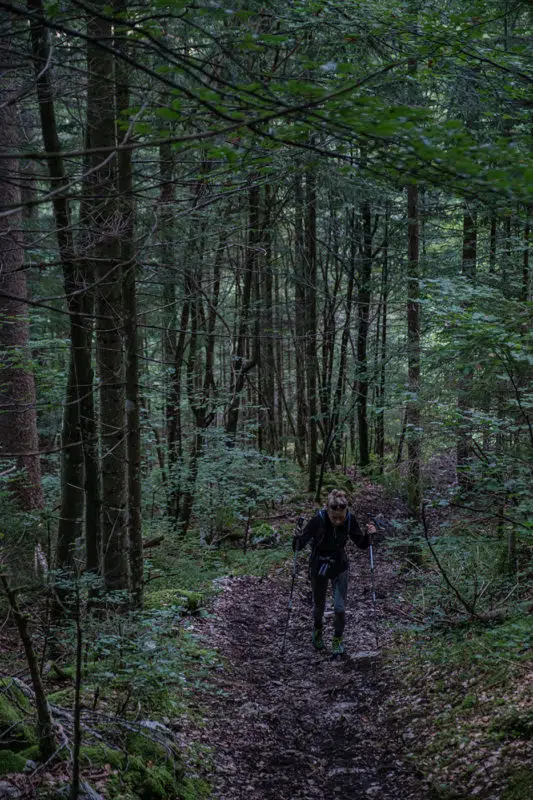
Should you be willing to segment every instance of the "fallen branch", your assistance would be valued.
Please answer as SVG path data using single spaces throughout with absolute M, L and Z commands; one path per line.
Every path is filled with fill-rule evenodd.
M 143 541 L 142 545 L 143 549 L 148 549 L 159 546 L 163 542 L 165 537 L 164 535 L 162 535 Z

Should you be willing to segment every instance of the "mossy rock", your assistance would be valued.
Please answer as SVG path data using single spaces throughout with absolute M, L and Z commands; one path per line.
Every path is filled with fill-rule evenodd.
M 322 488 L 322 493 L 325 498 L 329 492 L 333 490 L 341 490 L 347 493 L 351 497 L 355 490 L 355 486 L 350 477 L 341 473 L 325 473 L 323 477 Z
M 40 750 L 38 745 L 33 745 L 25 749 L 20 752 L 20 755 L 24 757 L 27 760 L 36 761 L 34 762 L 39 762 L 41 758 Z
M 37 742 L 37 736 L 34 727 L 28 722 L 31 712 L 29 701 L 11 679 L 0 679 L 0 741 L 4 747 L 8 746 L 14 750 L 21 750 Z
M 530 800 L 533 796 L 533 770 L 525 768 L 521 770 L 513 775 L 509 780 L 508 784 L 502 795 L 502 800 Z
M 23 756 L 22 754 L 13 752 L 12 750 L 0 750 L 0 777 L 13 773 L 19 773 L 23 771 L 28 759 Z

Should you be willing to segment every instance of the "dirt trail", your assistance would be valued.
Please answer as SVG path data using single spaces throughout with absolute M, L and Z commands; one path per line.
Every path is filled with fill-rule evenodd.
M 221 800 L 293 800 L 378 798 L 382 800 L 427 800 L 428 791 L 405 758 L 410 740 L 396 727 L 394 709 L 388 702 L 395 666 L 381 658 L 370 659 L 358 656 L 362 652 L 376 650 L 375 630 L 378 623 L 380 647 L 386 644 L 386 625 L 402 612 L 399 580 L 394 563 L 386 560 L 379 546 L 376 550 L 377 619 L 373 619 L 367 554 L 352 548 L 349 600 L 345 638 L 348 656 L 333 661 L 329 653 L 316 653 L 310 645 L 311 621 L 310 589 L 305 574 L 306 557 L 301 554 L 285 654 L 280 656 L 290 584 L 290 568 L 274 578 L 227 578 L 214 606 L 214 616 L 200 624 L 199 631 L 225 658 L 226 667 L 215 678 L 216 687 L 225 691 L 218 696 L 201 692 L 198 701 L 204 710 L 205 728 L 191 732 L 194 738 L 213 749 L 212 762 L 215 797 Z M 326 640 L 329 646 L 332 633 L 332 611 L 326 617 Z

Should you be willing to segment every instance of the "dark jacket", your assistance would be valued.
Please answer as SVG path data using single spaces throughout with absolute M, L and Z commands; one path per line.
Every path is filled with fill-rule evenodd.
M 349 564 L 345 549 L 346 543 L 349 537 L 359 549 L 368 549 L 370 540 L 367 532 L 363 533 L 354 515 L 349 511 L 343 525 L 334 527 L 329 518 L 327 511 L 324 509 L 309 520 L 301 535 L 295 538 L 294 547 L 302 550 L 310 541 L 312 545 L 310 568 L 312 575 L 316 573 L 320 558 L 327 556 L 334 558 L 334 565 L 328 577 L 333 577 L 348 569 Z

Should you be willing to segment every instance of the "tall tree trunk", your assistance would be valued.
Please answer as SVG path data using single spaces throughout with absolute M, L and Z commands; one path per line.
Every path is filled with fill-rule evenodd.
M 85 506 L 84 475 L 84 447 L 82 431 L 81 397 L 92 390 L 92 376 L 84 305 L 83 280 L 80 263 L 76 256 L 67 197 L 57 193 L 53 201 L 53 208 L 59 252 L 62 266 L 66 301 L 69 310 L 70 340 L 71 344 L 61 442 L 61 500 L 57 539 L 57 566 L 61 568 L 72 564 L 74 546 L 77 539 L 81 539 Z M 46 160 L 53 191 L 66 186 L 67 181 L 57 129 L 50 70 L 45 68 L 51 55 L 48 32 L 44 25 L 35 17 L 30 17 L 31 40 L 42 133 L 45 152 L 57 154 Z M 44 17 L 43 0 L 28 0 L 28 9 L 39 17 Z
M 23 267 L 24 254 L 23 250 L 22 211 L 18 207 L 21 201 L 18 160 L 8 154 L 19 150 L 19 133 L 17 123 L 16 98 L 21 88 L 13 76 L 19 59 L 15 48 L 10 17 L 4 14 L 0 28 L 0 72 L 3 76 L 0 91 L 0 149 L 6 157 L 0 162 L 0 205 L 12 211 L 0 219 L 0 460 L 14 458 L 17 472 L 9 484 L 13 494 L 22 509 L 31 510 L 43 507 L 43 498 L 37 429 L 35 385 L 30 366 L 28 306 L 24 301 L 27 297 L 26 273 Z
M 420 461 L 421 457 L 420 370 L 420 291 L 418 186 L 410 185 L 407 192 L 408 235 L 407 326 L 408 380 L 409 398 L 406 405 L 406 430 L 409 466 L 408 479 L 408 511 L 411 518 L 418 520 L 420 516 L 422 494 L 421 487 Z
M 161 255 L 159 268 L 161 273 L 163 309 L 162 314 L 162 346 L 165 425 L 166 435 L 168 467 L 167 494 L 167 512 L 169 519 L 175 519 L 177 515 L 177 466 L 181 451 L 181 420 L 180 405 L 181 383 L 180 379 L 181 359 L 176 360 L 178 346 L 176 328 L 176 289 L 177 273 L 173 267 L 174 253 L 172 237 L 172 205 L 174 198 L 174 159 L 170 143 L 164 141 L 159 150 L 159 169 L 160 187 L 159 210 L 159 235 L 161 243 L 160 251 Z M 183 355 L 185 332 L 180 324 L 181 357 Z M 188 304 L 185 300 L 181 311 L 188 316 Z M 167 94 L 161 99 L 166 102 Z
M 526 209 L 526 217 L 524 225 L 523 244 L 522 282 L 521 293 L 521 298 L 522 302 L 527 302 L 529 298 L 530 274 L 530 266 L 529 262 L 530 250 L 530 229 L 531 211 L 533 206 L 528 205 Z
M 305 463 L 307 450 L 307 421 L 309 416 L 307 400 L 305 377 L 305 326 L 306 282 L 304 264 L 304 200 L 302 184 L 302 177 L 299 172 L 295 177 L 294 189 L 295 193 L 295 251 L 294 255 L 295 271 L 295 306 L 293 318 L 294 322 L 295 347 L 296 401 L 297 408 L 296 417 L 296 429 L 297 433 L 295 445 L 296 457 L 299 464 L 303 468 Z
M 388 291 L 388 276 L 389 228 L 390 210 L 387 204 L 385 215 L 385 225 L 381 285 L 382 306 L 381 327 L 381 332 L 379 346 L 379 374 L 376 395 L 376 451 L 379 467 L 379 474 L 383 474 L 385 457 L 385 407 L 386 373 L 387 341 Z
M 226 432 L 228 443 L 231 444 L 235 438 L 237 431 L 241 401 L 241 395 L 245 384 L 246 376 L 256 365 L 255 358 L 247 361 L 246 356 L 248 340 L 250 333 L 252 291 L 254 284 L 257 255 L 257 248 L 260 234 L 259 227 L 259 186 L 252 186 L 249 191 L 249 218 L 247 251 L 245 259 L 245 271 L 237 343 L 231 375 L 230 396 L 230 403 L 227 414 Z
M 472 399 L 473 370 L 470 365 L 464 365 L 458 384 L 458 395 L 457 404 L 459 419 L 457 438 L 457 477 L 459 485 L 465 488 L 472 484 L 468 472 L 468 468 L 472 454 L 472 424 L 470 415 Z M 477 246 L 477 216 L 475 211 L 469 211 L 468 207 L 464 210 L 463 219 L 462 273 L 469 282 L 474 282 L 476 274 Z M 467 307 L 472 304 L 468 303 Z
M 97 354 L 100 384 L 100 421 L 102 481 L 102 539 L 104 584 L 110 590 L 128 588 L 128 570 L 126 504 L 127 495 L 124 363 L 122 332 L 124 319 L 121 259 L 116 196 L 117 190 L 116 153 L 106 157 L 94 152 L 90 158 L 94 169 L 90 194 L 91 204 L 91 236 L 90 254 L 94 265 L 94 276 L 97 280 Z M 102 17 L 95 15 L 88 18 L 87 30 L 89 38 L 87 48 L 88 71 L 87 104 L 87 130 L 90 149 L 101 148 L 106 151 L 116 145 L 114 62 L 112 54 L 99 48 L 97 41 L 112 41 L 113 29 L 102 12 Z M 104 0 L 99 0 L 98 11 L 104 12 L 106 5 Z
M 330 436 L 332 441 L 331 447 L 335 447 L 336 453 L 335 459 L 338 463 L 341 459 L 342 438 L 340 420 L 340 414 L 345 391 L 348 347 L 350 333 L 352 309 L 356 273 L 357 255 L 355 211 L 351 208 L 347 222 L 347 226 L 350 233 L 350 254 L 347 281 L 345 316 L 340 346 L 338 376 L 335 394 Z
M 264 438 L 266 451 L 273 456 L 278 450 L 275 397 L 275 384 L 276 368 L 274 344 L 273 287 L 272 236 L 271 226 L 272 222 L 271 207 L 273 200 L 271 185 L 267 183 L 264 193 L 264 236 L 265 256 L 261 262 L 261 306 L 259 312 L 262 316 L 262 324 L 261 365 L 260 376 L 261 398 L 265 408 Z
M 136 257 L 134 239 L 133 175 L 131 150 L 121 150 L 118 155 L 118 176 L 120 241 L 123 282 L 124 329 L 126 358 L 125 373 L 127 458 L 127 528 L 129 552 L 130 590 L 133 607 L 139 609 L 143 604 L 143 591 L 144 565 L 142 535 L 141 496 L 141 447 L 140 424 L 139 359 L 139 341 L 137 323 Z M 124 118 L 129 107 L 129 78 L 127 65 L 118 58 L 116 65 L 116 98 L 117 118 Z M 115 11 L 120 14 L 127 9 L 127 0 L 115 0 Z M 119 37 L 116 43 L 117 50 L 122 49 L 119 26 Z
M 316 220 L 317 214 L 316 175 L 313 168 L 309 168 L 306 177 L 306 227 L 305 231 L 306 249 L 306 302 L 305 306 L 306 336 L 306 365 L 307 391 L 309 414 L 309 452 L 308 475 L 308 492 L 316 491 L 317 473 L 318 427 L 317 416 L 318 412 L 317 391 L 317 354 L 316 350 L 317 328 L 317 283 Z
M 369 384 L 367 354 L 367 346 L 369 327 L 369 318 L 371 287 L 372 251 L 371 211 L 369 201 L 365 201 L 362 205 L 361 211 L 362 217 L 362 248 L 361 267 L 359 279 L 358 304 L 357 366 L 357 408 L 359 451 L 359 464 L 362 469 L 366 469 L 370 461 L 369 455 L 368 412 L 368 394 Z

